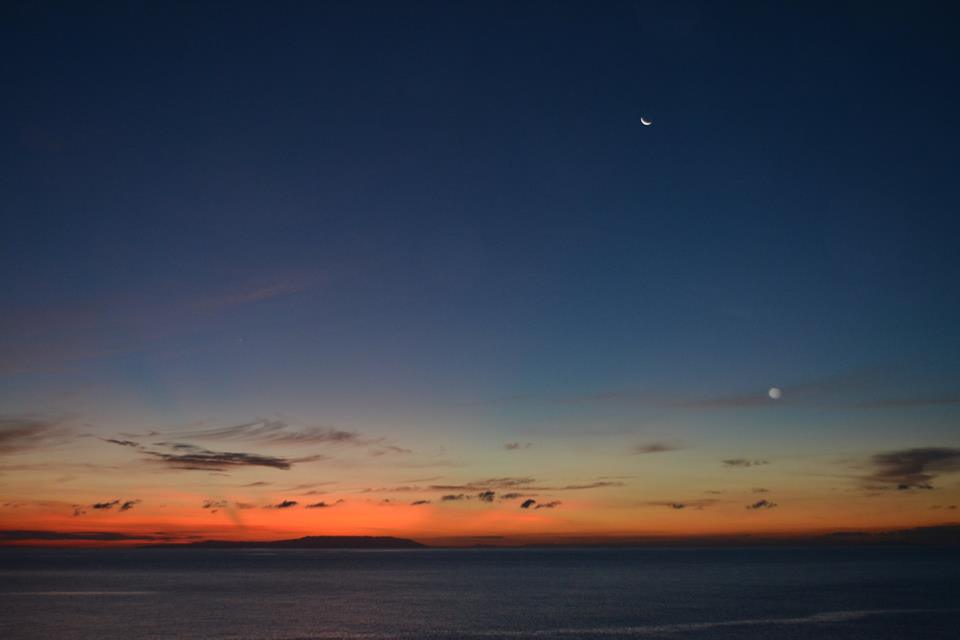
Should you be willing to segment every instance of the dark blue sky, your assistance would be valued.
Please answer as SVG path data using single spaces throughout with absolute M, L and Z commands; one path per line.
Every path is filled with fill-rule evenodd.
M 196 415 L 313 411 L 323 401 L 340 418 L 375 405 L 422 422 L 423 407 L 506 398 L 555 398 L 627 390 L 709 398 L 879 371 L 857 399 L 953 394 L 960 382 L 957 150 L 957 10 L 948 3 L 877 6 L 885 3 L 305 3 L 145 3 L 135 7 L 6 3 L 0 14 L 2 250 L 0 365 L 8 385 L 0 399 L 18 411 L 69 411 L 86 383 L 159 420 L 190 420 Z M 517 425 L 583 414 L 522 404 L 503 409 L 495 420 Z

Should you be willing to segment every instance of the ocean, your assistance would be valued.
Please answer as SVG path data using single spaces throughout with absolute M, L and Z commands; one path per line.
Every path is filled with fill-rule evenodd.
M 219 639 L 229 640 L 549 638 L 614 640 L 620 638 L 906 640 L 960 638 L 960 551 L 928 548 L 513 549 L 366 551 L 310 550 L 45 550 L 0 548 L 0 639 L 64 640 Z

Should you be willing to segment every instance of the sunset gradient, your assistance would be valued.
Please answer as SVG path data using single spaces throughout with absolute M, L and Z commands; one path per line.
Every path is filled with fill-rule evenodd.
M 639 20 L 633 3 L 424 3 L 285 3 L 282 10 L 197 3 L 169 10 L 162 4 L 9 10 L 0 24 L 4 87 L 0 265 L 0 544 L 130 545 L 215 539 L 266 540 L 312 535 L 390 535 L 450 546 L 891 530 L 960 522 L 960 224 L 956 169 L 958 93 L 949 81 L 958 63 L 947 20 L 901 9 L 836 7 L 830 21 L 801 2 L 768 15 L 765 3 L 650 5 Z

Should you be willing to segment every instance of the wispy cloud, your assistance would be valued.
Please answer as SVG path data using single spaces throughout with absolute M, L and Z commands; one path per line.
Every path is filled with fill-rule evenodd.
M 666 452 L 677 450 L 682 448 L 676 445 L 660 442 L 653 442 L 649 443 L 646 443 L 634 445 L 631 450 L 632 453 L 637 454 L 650 454 Z
M 753 408 L 771 405 L 773 401 L 768 397 L 765 391 L 758 391 L 754 393 L 739 395 L 722 396 L 682 402 L 673 405 L 679 408 L 696 409 L 719 409 L 742 408 Z
M 160 433 L 155 431 L 151 435 L 178 441 L 227 442 L 249 443 L 267 447 L 278 446 L 304 447 L 309 446 L 340 447 L 352 447 L 366 449 L 370 456 L 381 456 L 395 454 L 411 454 L 411 450 L 397 445 L 381 437 L 370 437 L 355 432 L 329 427 L 316 426 L 296 427 L 284 420 L 260 418 L 253 421 L 224 427 L 196 428 L 177 430 Z
M 921 395 L 910 397 L 905 397 L 882 399 L 863 402 L 856 405 L 858 408 L 875 409 L 916 408 L 934 406 L 946 406 L 960 404 L 960 393 L 947 393 L 936 395 Z
M 412 506 L 417 506 L 431 504 L 431 500 L 416 500 L 412 502 L 411 503 Z
M 38 418 L 10 416 L 0 416 L 0 455 L 13 454 L 62 443 L 70 435 L 70 431 L 57 422 Z
M 566 491 L 625 486 L 621 481 L 597 481 L 579 484 L 549 485 L 539 485 L 534 477 L 499 477 L 459 484 L 430 485 L 428 489 L 439 491 L 458 491 L 475 492 L 495 490 L 510 490 L 514 492 L 525 491 Z
M 59 371 L 88 361 L 155 347 L 164 338 L 181 335 L 232 310 L 303 292 L 318 285 L 324 278 L 315 274 L 275 274 L 233 284 L 221 289 L 190 296 L 165 296 L 156 291 L 125 293 L 112 300 L 97 300 L 70 306 L 8 309 L 0 319 L 0 375 L 11 375 L 41 371 Z
M 762 459 L 750 459 L 738 458 L 736 459 L 727 459 L 722 461 L 723 465 L 727 467 L 740 468 L 745 468 L 768 465 L 769 461 Z
M 508 442 L 503 445 L 504 450 L 513 451 L 532 448 L 532 443 L 528 442 Z
M 280 457 L 238 452 L 221 452 L 205 449 L 191 444 L 181 443 L 157 443 L 157 446 L 163 446 L 172 452 L 146 451 L 142 452 L 169 468 L 180 470 L 221 471 L 242 467 L 255 466 L 266 467 L 284 470 L 290 469 L 294 460 Z
M 870 460 L 875 470 L 864 479 L 869 483 L 893 486 L 900 490 L 919 489 L 933 489 L 932 481 L 940 474 L 960 471 L 960 448 L 938 447 L 927 447 L 897 450 L 874 455 Z
M 300 504 L 296 501 L 292 500 L 284 500 L 276 504 L 264 506 L 265 509 L 286 509 L 294 507 Z
M 305 505 L 305 508 L 310 509 L 314 509 L 331 508 L 336 506 L 344 502 L 344 499 L 339 499 L 334 502 L 330 502 L 330 503 L 322 501 L 316 503 Z
M 602 488 L 620 487 L 624 486 L 624 482 L 614 481 L 598 481 L 582 484 L 573 484 L 551 487 L 526 487 L 531 490 L 552 491 L 569 491 Z
M 520 504 L 519 508 L 527 510 L 530 509 L 552 509 L 562 505 L 561 501 L 556 500 L 544 503 L 537 503 L 537 501 L 533 499 L 528 499 Z
M 308 277 L 302 276 L 296 276 L 272 281 L 258 285 L 251 285 L 221 294 L 213 295 L 192 303 L 198 310 L 214 312 L 291 295 L 305 291 L 315 285 L 319 279 L 317 276 Z
M 746 509 L 751 510 L 760 510 L 776 508 L 779 505 L 773 502 L 764 499 L 753 503 L 746 506 Z
M 226 471 L 232 468 L 247 466 L 259 466 L 287 470 L 294 464 L 325 460 L 329 458 L 321 453 L 293 458 L 237 452 L 228 452 L 214 451 L 191 443 L 177 442 L 156 442 L 151 446 L 166 450 L 157 450 L 133 441 L 101 438 L 105 442 L 135 449 L 148 457 L 150 461 L 163 463 L 169 469 L 197 471 Z M 242 485 L 246 487 L 267 486 L 269 482 L 260 481 Z
M 166 433 L 165 436 L 173 439 L 245 442 L 254 442 L 265 445 L 301 445 L 324 444 L 355 445 L 364 446 L 381 441 L 366 438 L 356 433 L 327 427 L 307 427 L 296 429 L 283 420 L 258 419 L 250 422 L 224 427 L 201 429 L 190 429 Z
M 621 388 L 574 394 L 553 398 L 554 402 L 566 404 L 600 404 L 615 403 L 667 409 L 698 410 L 750 410 L 785 406 L 785 404 L 823 404 L 850 407 L 849 398 L 887 385 L 896 375 L 896 367 L 887 365 L 835 374 L 787 384 L 779 384 L 774 380 L 738 391 L 709 395 L 670 391 L 658 391 L 636 388 Z M 937 404 L 955 404 L 960 402 L 960 394 L 949 392 L 937 395 L 863 403 L 855 406 L 866 408 L 882 408 L 888 406 L 921 406 Z M 774 386 L 781 390 L 782 396 L 776 400 L 768 395 L 769 388 Z
M 116 506 L 118 511 L 123 512 L 131 510 L 134 506 L 142 502 L 140 499 L 113 499 L 113 500 L 98 502 L 88 505 L 73 505 L 73 516 L 79 516 L 87 513 L 86 509 L 91 509 L 97 511 L 106 511 L 111 510 Z
M 652 501 L 645 503 L 654 506 L 660 506 L 669 508 L 675 510 L 691 509 L 698 510 L 702 510 L 719 502 L 715 499 L 698 499 L 696 500 L 672 501 Z
M 513 492 L 508 492 L 500 495 L 499 500 L 506 501 L 513 500 L 526 497 L 530 497 L 530 494 L 525 493 Z
M 208 510 L 212 513 L 217 513 L 219 510 L 228 508 L 229 503 L 225 500 L 217 500 L 209 499 L 202 502 L 202 509 Z
M 137 442 L 131 440 L 111 438 L 100 438 L 105 442 L 111 443 L 116 445 L 129 447 L 134 448 L 140 448 L 141 444 Z

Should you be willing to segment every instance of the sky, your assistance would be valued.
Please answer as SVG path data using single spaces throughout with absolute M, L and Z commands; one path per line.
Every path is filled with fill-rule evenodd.
M 319 535 L 392 535 L 457 542 L 868 530 L 960 522 L 960 228 L 955 171 L 959 113 L 957 8 L 946 4 L 808 3 L 610 2 L 102 3 L 3 3 L 0 21 L 0 538 L 27 542 L 258 539 Z

